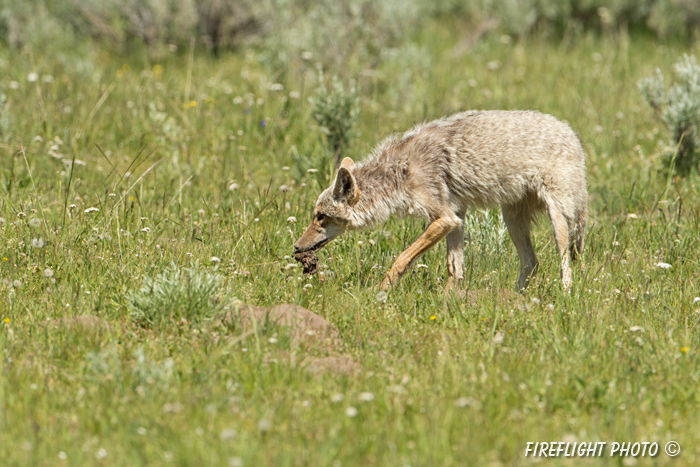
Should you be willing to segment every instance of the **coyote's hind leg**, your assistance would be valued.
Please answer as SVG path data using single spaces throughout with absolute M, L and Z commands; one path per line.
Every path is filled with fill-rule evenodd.
M 553 202 L 549 201 L 547 206 L 548 212 L 551 222 L 557 248 L 560 257 L 561 265 L 561 277 L 563 288 L 568 292 L 572 285 L 572 273 L 569 261 L 569 230 L 566 218 Z
M 458 228 L 448 233 L 446 237 L 447 249 L 447 266 L 448 272 L 447 289 L 458 289 L 463 279 L 463 266 L 464 230 L 463 222 Z M 465 217 L 461 214 L 460 218 Z
M 526 288 L 532 276 L 536 273 L 538 264 L 532 243 L 530 231 L 532 216 L 530 209 L 526 202 L 516 205 L 502 206 L 503 218 L 519 256 L 520 262 L 520 274 L 518 282 L 518 292 Z

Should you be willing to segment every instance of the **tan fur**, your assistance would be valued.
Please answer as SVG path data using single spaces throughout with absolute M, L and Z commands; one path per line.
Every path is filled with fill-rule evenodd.
M 468 208 L 499 205 L 521 263 L 518 289 L 524 289 L 537 269 L 537 261 L 531 239 L 530 228 L 534 215 L 545 210 L 550 219 L 561 262 L 561 277 L 564 288 L 568 290 L 573 282 L 568 253 L 573 260 L 582 251 L 587 215 L 585 155 L 578 137 L 568 125 L 551 116 L 532 111 L 469 111 L 417 126 L 400 137 L 391 137 L 377 147 L 367 160 L 356 165 L 348 158 L 344 159 L 333 184 L 321 194 L 317 202 L 312 223 L 295 245 L 297 251 L 316 250 L 349 229 L 366 228 L 386 221 L 392 215 L 425 217 L 431 222 L 425 232 L 399 256 L 380 285 L 384 291 L 398 281 L 414 261 L 443 238 L 447 240 L 448 288 L 456 287 L 463 279 L 464 216 Z

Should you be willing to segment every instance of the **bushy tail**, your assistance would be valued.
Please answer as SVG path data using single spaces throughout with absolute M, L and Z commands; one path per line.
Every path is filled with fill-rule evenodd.
M 570 253 L 572 261 L 577 260 L 578 256 L 583 253 L 585 232 L 587 223 L 587 206 L 584 205 L 583 209 L 577 213 L 577 217 L 574 221 L 574 241 L 570 245 Z

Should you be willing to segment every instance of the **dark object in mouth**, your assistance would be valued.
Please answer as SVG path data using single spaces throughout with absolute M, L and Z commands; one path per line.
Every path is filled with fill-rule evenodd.
M 299 252 L 294 255 L 296 261 L 302 263 L 303 269 L 303 274 L 312 275 L 316 273 L 318 269 L 318 258 L 314 251 L 307 251 L 303 252 Z

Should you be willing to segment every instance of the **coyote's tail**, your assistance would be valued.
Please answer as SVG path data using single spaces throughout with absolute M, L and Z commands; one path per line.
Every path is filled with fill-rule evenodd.
M 579 255 L 583 252 L 585 232 L 587 223 L 587 207 L 585 204 L 582 209 L 578 212 L 574 222 L 574 241 L 570 245 L 570 252 L 572 261 L 575 261 Z

